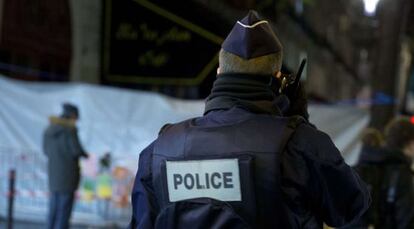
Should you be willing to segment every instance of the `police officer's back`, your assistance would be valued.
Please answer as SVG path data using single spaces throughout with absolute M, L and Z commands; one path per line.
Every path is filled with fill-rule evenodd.
M 286 106 L 286 97 L 277 95 L 270 88 L 270 80 L 280 71 L 282 60 L 282 47 L 267 21 L 261 20 L 255 12 L 251 12 L 242 20 L 237 22 L 232 31 L 223 43 L 220 53 L 219 73 L 206 103 L 204 116 L 164 127 L 158 138 L 141 153 L 138 170 L 132 195 L 133 217 L 130 226 L 134 228 L 321 228 L 324 221 L 332 226 L 341 226 L 362 215 L 368 206 L 369 198 L 365 187 L 357 175 L 344 162 L 337 149 L 328 136 L 309 125 L 305 119 L 296 117 L 284 117 L 281 108 Z M 293 109 L 306 112 L 300 115 L 307 117 L 306 109 Z M 298 102 L 292 101 L 291 106 L 297 106 Z

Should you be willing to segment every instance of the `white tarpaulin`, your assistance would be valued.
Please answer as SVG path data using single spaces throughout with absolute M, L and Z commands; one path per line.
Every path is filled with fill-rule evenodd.
M 106 152 L 111 152 L 115 160 L 115 165 L 123 166 L 135 173 L 137 166 L 139 152 L 156 138 L 159 130 L 166 123 L 172 123 L 196 116 L 202 115 L 204 105 L 203 101 L 189 101 L 174 99 L 156 93 L 136 91 L 107 87 L 82 84 L 42 83 L 31 83 L 11 80 L 0 77 L 0 154 L 6 158 L 0 162 L 0 176 L 4 176 L 10 166 L 5 155 L 10 159 L 11 154 L 22 154 L 25 160 L 24 152 L 29 152 L 44 160 L 41 146 L 43 131 L 48 124 L 48 117 L 52 115 L 59 115 L 61 111 L 61 103 L 70 102 L 77 105 L 80 111 L 80 119 L 78 125 L 80 139 L 86 151 L 99 156 Z M 327 132 L 333 139 L 348 161 L 352 163 L 358 150 L 357 141 L 358 135 L 368 122 L 368 115 L 366 111 L 350 107 L 310 106 L 311 120 L 318 128 Z M 19 183 L 19 174 L 17 178 L 17 189 L 23 188 L 28 192 L 27 196 L 36 196 L 37 192 L 41 192 L 46 190 L 30 190 L 34 189 L 46 189 L 45 162 L 28 164 L 17 169 L 17 173 L 21 174 L 29 167 L 35 167 L 34 173 L 39 175 L 35 178 L 42 181 L 42 185 L 36 188 Z M 0 195 L 4 194 L 6 184 L 6 180 L 1 177 L 0 190 Z M 0 215 L 5 211 L 5 201 L 0 200 Z M 39 207 L 46 209 L 47 200 L 37 202 Z M 83 207 L 79 202 L 75 212 L 82 212 L 82 209 L 87 208 L 87 204 Z M 75 221 L 82 221 L 82 214 L 74 214 Z M 17 203 L 16 208 L 17 213 L 21 206 Z M 94 210 L 88 211 L 84 210 L 89 214 L 94 214 Z

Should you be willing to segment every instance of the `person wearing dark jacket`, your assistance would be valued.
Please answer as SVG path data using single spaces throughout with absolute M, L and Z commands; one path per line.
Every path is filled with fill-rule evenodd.
M 346 228 L 375 228 L 386 229 L 390 228 L 403 229 L 407 229 L 414 228 L 414 193 L 413 172 L 411 168 L 414 151 L 414 126 L 407 117 L 399 117 L 390 122 L 386 129 L 385 138 L 385 146 L 369 144 L 366 140 L 375 138 L 366 135 L 363 142 L 365 143 L 356 168 L 361 177 L 369 186 L 372 197 L 372 205 L 364 216 L 359 220 Z M 375 140 L 369 142 L 379 142 Z
M 256 12 L 250 11 L 245 18 L 237 22 L 223 44 L 219 56 L 219 66 L 217 78 L 210 94 L 206 101 L 204 116 L 164 126 L 156 140 L 141 152 L 132 195 L 133 212 L 130 227 L 143 229 L 152 228 L 322 228 L 324 222 L 331 226 L 342 226 L 360 217 L 368 207 L 370 199 L 367 189 L 356 173 L 346 164 L 329 136 L 313 127 L 307 121 L 306 101 L 303 97 L 290 101 L 284 96 L 272 91 L 270 82 L 279 76 L 282 63 L 282 46 L 266 20 L 262 20 Z M 304 113 L 296 113 L 291 111 L 301 111 Z M 287 113 L 292 117 L 284 117 Z
M 67 103 L 63 105 L 63 114 L 59 117 L 50 117 L 50 124 L 44 132 L 43 145 L 44 152 L 48 159 L 48 173 L 49 181 L 50 201 L 48 221 L 48 228 L 52 229 L 56 228 L 61 229 L 69 228 L 69 222 L 74 201 L 74 194 L 79 184 L 80 176 L 79 157 L 88 157 L 81 145 L 77 134 L 76 121 L 79 116 L 78 109 L 73 105 Z

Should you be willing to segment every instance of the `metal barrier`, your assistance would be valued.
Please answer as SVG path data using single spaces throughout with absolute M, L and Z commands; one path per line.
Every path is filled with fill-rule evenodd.
M 32 150 L 18 149 L 0 146 L 0 203 L 7 203 L 9 197 L 14 196 L 14 215 L 17 220 L 27 220 L 35 222 L 45 222 L 48 211 L 48 199 L 49 195 L 48 188 L 47 165 L 47 159 L 41 152 L 37 152 Z M 133 174 L 116 167 L 108 173 L 111 180 L 110 195 L 103 199 L 99 198 L 96 192 L 96 177 L 82 177 L 80 188 L 76 194 L 76 200 L 72 215 L 72 222 L 78 224 L 98 226 L 116 225 L 121 226 L 126 226 L 130 218 L 131 210 L 129 194 L 133 180 Z M 14 185 L 15 189 L 14 193 L 9 191 L 9 171 L 16 170 Z M 6 217 L 8 214 L 8 206 L 0 204 L 0 216 Z M 81 190 L 86 181 L 93 184 L 89 190 Z M 122 176 L 118 176 L 120 172 Z
M 9 175 L 8 179 L 9 183 L 8 194 L 8 206 L 7 223 L 7 227 L 8 229 L 12 229 L 13 228 L 13 224 L 14 202 L 15 184 L 16 171 L 13 169 L 9 171 Z

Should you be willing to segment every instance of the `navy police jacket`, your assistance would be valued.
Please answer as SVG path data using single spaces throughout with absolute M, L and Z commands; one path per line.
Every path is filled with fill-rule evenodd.
M 159 137 L 140 154 L 139 165 L 132 194 L 133 217 L 129 228 L 322 228 L 324 223 L 330 226 L 337 227 L 343 226 L 359 218 L 368 208 L 370 200 L 366 187 L 357 174 L 346 164 L 329 136 L 304 122 L 297 122 L 292 129 L 292 119 L 264 114 L 255 114 L 237 106 L 227 110 L 217 110 L 209 112 L 205 116 L 169 126 L 161 133 Z

